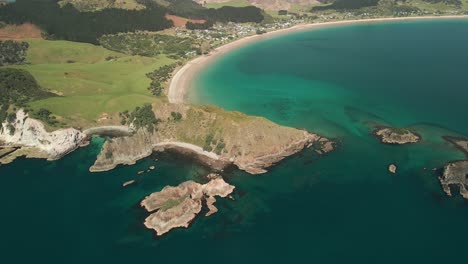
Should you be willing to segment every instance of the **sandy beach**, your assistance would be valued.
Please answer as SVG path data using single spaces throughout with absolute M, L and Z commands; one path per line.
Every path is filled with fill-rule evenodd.
M 328 22 L 309 24 L 300 24 L 292 27 L 269 32 L 261 35 L 254 35 L 245 37 L 232 42 L 212 50 L 209 54 L 200 56 L 190 61 L 176 72 L 171 79 L 167 95 L 170 103 L 184 103 L 187 92 L 194 76 L 211 62 L 228 52 L 252 42 L 294 32 L 307 30 L 329 26 L 335 26 L 353 24 L 358 24 L 373 23 L 389 21 L 431 20 L 438 19 L 467 19 L 468 16 L 464 15 L 462 16 L 435 16 L 413 17 L 380 18 L 370 19 L 352 20 Z

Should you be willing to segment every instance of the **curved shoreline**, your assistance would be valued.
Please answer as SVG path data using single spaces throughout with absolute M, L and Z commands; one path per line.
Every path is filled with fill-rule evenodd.
M 168 99 L 170 103 L 181 104 L 185 102 L 187 92 L 193 79 L 193 77 L 205 67 L 226 53 L 255 41 L 269 38 L 294 32 L 303 31 L 311 29 L 337 25 L 365 24 L 378 22 L 397 21 L 427 20 L 448 19 L 468 19 L 468 15 L 455 16 L 432 16 L 410 17 L 401 17 L 379 18 L 355 20 L 349 20 L 328 22 L 309 24 L 301 24 L 288 28 L 268 32 L 261 35 L 253 35 L 242 38 L 229 43 L 214 49 L 209 54 L 200 56 L 186 63 L 183 67 L 176 71 L 170 81 L 169 88 L 167 94 Z

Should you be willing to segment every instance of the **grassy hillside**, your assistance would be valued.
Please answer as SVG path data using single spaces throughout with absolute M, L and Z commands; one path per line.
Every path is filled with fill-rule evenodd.
M 32 74 L 41 86 L 61 96 L 32 102 L 30 106 L 34 109 L 47 108 L 61 120 L 68 124 L 85 127 L 108 122 L 114 123 L 119 121 L 109 119 L 115 113 L 134 108 L 143 104 L 157 100 L 148 90 L 151 81 L 145 75 L 164 65 L 170 64 L 174 61 L 164 56 L 160 56 L 152 58 L 137 56 L 132 56 L 110 51 L 94 45 L 64 41 L 28 40 L 30 47 L 27 54 L 27 60 L 31 65 L 23 65 L 14 67 L 26 70 Z M 104 118 L 109 113 L 108 119 Z
M 206 1 L 207 3 L 203 5 L 208 8 L 216 8 L 214 9 L 220 8 L 224 6 L 241 7 L 249 6 L 251 5 L 249 1 L 247 0 L 227 0 L 229 1 L 221 2 L 216 2 Z

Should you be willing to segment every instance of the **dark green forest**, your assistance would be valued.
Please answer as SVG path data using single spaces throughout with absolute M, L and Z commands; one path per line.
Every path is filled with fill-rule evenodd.
M 27 102 L 37 99 L 48 97 L 54 95 L 42 89 L 37 82 L 33 76 L 28 72 L 26 70 L 10 68 L 0 68 L 0 104 L 12 104 L 21 105 Z
M 334 9 L 335 10 L 345 10 L 358 9 L 363 7 L 374 6 L 378 5 L 379 0 L 335 0 L 332 4 L 325 6 L 317 6 L 312 8 L 312 11 L 318 11 Z
M 130 32 L 138 30 L 143 30 L 158 31 L 173 26 L 172 21 L 165 19 L 166 8 L 153 4 L 149 5 L 145 10 L 138 10 L 106 9 L 105 10 L 92 12 L 80 12 L 71 5 L 67 5 L 61 8 L 55 0 L 19 0 L 15 3 L 9 4 L 0 8 L 0 20 L 4 21 L 11 24 L 18 24 L 29 22 L 36 24 L 47 32 L 50 38 L 64 39 L 66 40 L 98 44 L 98 38 L 105 34 L 111 34 L 121 32 Z
M 92 12 L 81 12 L 69 4 L 61 7 L 57 4 L 57 0 L 17 0 L 16 2 L 0 7 L 0 20 L 12 24 L 18 24 L 29 22 L 37 25 L 47 32 L 49 39 L 61 39 L 98 44 L 98 39 L 103 35 L 124 32 L 133 32 L 139 30 L 159 31 L 171 27 L 173 22 L 166 19 L 164 14 L 169 13 L 191 18 L 200 18 L 220 22 L 261 22 L 264 18 L 261 9 L 254 7 L 225 7 L 218 9 L 207 9 L 189 0 L 173 0 L 171 5 L 167 7 L 161 6 L 152 1 L 142 0 L 147 8 L 140 10 L 106 9 Z
M 250 22 L 260 23 L 264 20 L 263 11 L 256 7 L 252 6 L 242 7 L 237 7 L 225 6 L 218 9 L 207 9 L 204 13 L 204 19 L 209 19 L 220 22 L 235 22 L 239 23 Z
M 55 95 L 42 89 L 34 78 L 29 72 L 20 69 L 6 68 L 0 68 L 0 121 L 4 121 L 7 116 L 7 111 L 10 105 L 24 106 L 24 104 L 33 100 L 54 96 Z
M 212 8 L 208 9 L 198 4 L 191 0 L 165 0 L 170 3 L 167 7 L 169 13 L 187 18 L 208 20 L 216 22 L 237 22 L 241 23 L 246 22 L 254 22 L 258 23 L 264 20 L 263 12 L 260 8 L 252 6 L 242 7 L 235 7 L 227 6 L 216 9 Z M 147 5 L 154 1 L 151 0 L 139 0 L 141 4 Z

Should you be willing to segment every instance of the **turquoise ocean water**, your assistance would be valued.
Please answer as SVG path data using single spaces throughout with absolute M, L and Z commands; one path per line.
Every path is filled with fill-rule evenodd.
M 225 180 L 237 186 L 235 201 L 221 200 L 216 203 L 220 211 L 210 218 L 198 217 L 189 229 L 178 229 L 159 239 L 142 225 L 147 214 L 137 205 L 145 196 L 168 185 L 176 185 L 188 179 L 200 181 L 208 171 L 190 160 L 167 154 L 142 160 L 134 166 L 120 167 L 111 172 L 92 174 L 87 171 L 103 142 L 97 138 L 91 146 L 79 150 L 56 162 L 22 159 L 10 165 L 0 167 L 0 200 L 3 208 L 0 220 L 0 253 L 5 263 L 131 263 L 139 261 L 150 263 L 354 263 L 445 263 L 450 261 L 465 262 L 465 242 L 468 232 L 468 202 L 457 196 L 450 198 L 445 196 L 432 169 L 443 166 L 447 161 L 467 158 L 463 154 L 441 139 L 442 135 L 468 135 L 468 52 L 468 20 L 403 22 L 333 27 L 282 36 L 254 43 L 227 54 L 201 72 L 195 81 L 190 96 L 191 103 L 215 104 L 228 109 L 264 116 L 280 124 L 303 128 L 335 138 L 341 146 L 331 154 L 321 157 L 308 150 L 287 159 L 264 175 L 252 176 L 236 170 L 225 173 Z M 407 126 L 418 130 L 424 139 L 420 144 L 399 147 L 380 144 L 370 133 L 373 124 Z M 398 174 L 392 175 L 386 171 L 390 163 L 398 164 Z M 156 165 L 155 172 L 137 176 L 137 171 Z M 137 184 L 122 189 L 121 183 L 136 178 Z

